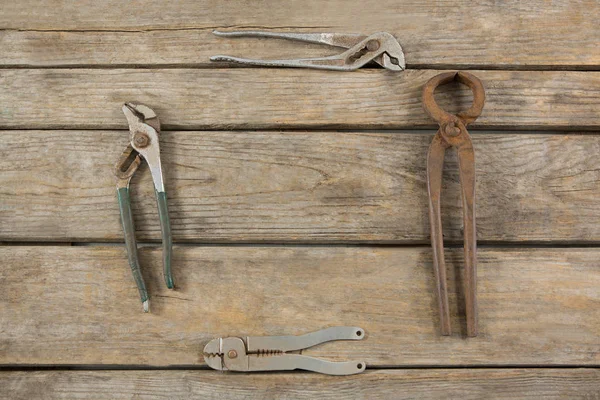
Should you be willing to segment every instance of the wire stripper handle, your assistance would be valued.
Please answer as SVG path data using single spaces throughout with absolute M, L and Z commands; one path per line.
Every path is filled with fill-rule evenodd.
M 266 349 L 286 352 L 291 351 L 306 349 L 325 342 L 340 340 L 362 340 L 365 336 L 365 332 L 362 328 L 356 327 L 331 327 L 325 329 L 297 336 L 276 336 L 254 337 L 247 337 L 247 346 L 248 352 L 252 352 Z
M 363 372 L 366 368 L 366 363 L 363 361 L 352 361 L 334 362 L 297 354 L 284 354 L 276 357 L 263 357 L 252 355 L 248 355 L 248 371 L 279 371 L 294 370 L 298 369 L 330 375 L 351 375 Z

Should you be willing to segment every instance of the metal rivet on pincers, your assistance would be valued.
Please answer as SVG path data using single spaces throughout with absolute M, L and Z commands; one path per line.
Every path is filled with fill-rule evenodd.
M 459 135 L 461 131 L 459 127 L 456 126 L 454 122 L 451 122 L 447 124 L 445 128 L 445 133 L 450 136 L 457 136 Z

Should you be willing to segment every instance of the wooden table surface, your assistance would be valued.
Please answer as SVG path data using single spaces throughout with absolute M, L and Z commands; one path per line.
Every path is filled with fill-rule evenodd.
M 347 399 L 600 399 L 600 3 L 596 1 L 354 1 L 115 1 L 22 1 L 0 6 L 0 398 L 21 399 L 280 399 L 342 398 Z M 488 96 L 482 115 L 470 128 L 476 153 L 478 265 L 480 336 L 466 339 L 462 303 L 462 219 L 456 156 L 447 155 L 442 204 L 454 335 L 441 337 L 429 240 L 425 159 L 435 126 L 422 109 L 420 92 L 426 80 L 443 70 L 469 69 L 483 81 Z M 161 147 L 174 241 L 175 292 L 165 288 L 162 279 L 160 229 L 149 170 L 143 167 L 132 181 L 133 206 L 142 268 L 151 295 L 152 313 L 143 314 L 123 243 L 112 168 L 129 137 L 120 105 L 127 100 L 147 104 L 157 112 L 163 125 Z M 299 334 L 335 325 L 361 326 L 368 334 L 362 342 L 335 342 L 312 348 L 303 354 L 335 360 L 364 359 L 370 368 L 362 375 L 336 378 L 307 372 L 226 374 L 208 369 L 201 354 L 205 343 L 218 336 Z M 406 52 L 407 70 L 399 74 L 372 67 L 349 73 L 300 69 L 245 68 L 208 62 L 211 55 L 224 54 L 262 58 L 312 57 L 336 53 L 337 49 L 279 40 L 217 38 L 213 29 L 265 29 L 277 31 L 371 33 L 384 30 L 396 36 Z M 452 84 L 438 100 L 449 111 L 469 107 L 471 92 Z

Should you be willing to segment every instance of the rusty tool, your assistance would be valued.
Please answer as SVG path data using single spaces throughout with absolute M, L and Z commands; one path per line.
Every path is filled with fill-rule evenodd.
M 371 35 L 330 33 L 303 33 L 256 31 L 235 31 L 231 32 L 213 31 L 215 35 L 223 37 L 246 37 L 275 38 L 314 43 L 344 48 L 348 50 L 337 55 L 326 57 L 317 58 L 282 60 L 268 60 L 248 59 L 222 55 L 212 56 L 210 60 L 262 66 L 285 67 L 297 67 L 344 71 L 353 71 L 372 61 L 391 71 L 401 71 L 406 68 L 404 54 L 401 46 L 394 36 L 386 32 L 378 32 Z
M 122 109 L 129 123 L 130 137 L 130 142 L 119 158 L 114 170 L 117 180 L 117 191 L 121 218 L 129 262 L 142 301 L 144 313 L 149 311 L 149 299 L 145 283 L 140 270 L 130 198 L 129 189 L 130 180 L 140 166 L 143 158 L 148 163 L 154 184 L 162 235 L 163 253 L 163 266 L 165 282 L 169 289 L 174 289 L 171 267 L 172 243 L 171 231 L 168 213 L 167 200 L 163 179 L 159 143 L 160 122 L 155 112 L 145 105 L 126 103 Z
M 460 183 L 462 192 L 462 200 L 464 231 L 464 252 L 465 266 L 464 285 L 467 328 L 467 336 L 477 336 L 476 260 L 475 190 L 475 169 L 474 152 L 470 136 L 465 126 L 476 120 L 481 113 L 485 100 L 485 92 L 481 81 L 472 74 L 464 72 L 449 72 L 437 75 L 427 82 L 423 90 L 423 102 L 426 112 L 440 125 L 429 148 L 427 160 L 427 178 L 429 201 L 429 213 L 433 254 L 433 265 L 437 282 L 436 286 L 438 299 L 442 335 L 451 335 L 450 315 L 448 300 L 440 203 L 442 182 L 442 174 L 445 152 L 448 148 L 455 148 L 458 154 Z M 473 104 L 468 110 L 452 115 L 439 107 L 434 98 L 434 92 L 437 87 L 456 80 L 472 89 L 474 99 Z
M 331 375 L 348 375 L 360 373 L 366 369 L 366 363 L 361 361 L 333 362 L 290 352 L 302 350 L 326 342 L 340 340 L 360 340 L 364 338 L 366 331 L 357 327 L 332 327 L 298 336 L 278 336 L 256 337 L 229 337 L 212 339 L 204 348 L 204 357 L 206 362 L 211 368 L 222 371 L 237 371 L 244 372 L 267 371 L 286 371 L 300 369 Z

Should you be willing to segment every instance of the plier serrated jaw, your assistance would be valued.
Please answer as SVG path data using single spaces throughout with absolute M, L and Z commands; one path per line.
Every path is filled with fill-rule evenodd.
M 172 237 L 168 213 L 167 198 L 164 184 L 160 154 L 159 138 L 160 128 L 160 122 L 155 112 L 145 105 L 129 103 L 125 103 L 122 108 L 129 124 L 130 142 L 121 155 L 115 166 L 115 175 L 117 179 L 117 191 L 122 225 L 124 232 L 129 262 L 140 296 L 145 313 L 149 311 L 149 297 L 143 277 L 140 270 L 131 205 L 129 190 L 129 184 L 132 177 L 141 165 L 142 159 L 146 160 L 152 175 L 156 195 L 163 247 L 163 264 L 164 276 L 167 287 L 171 289 L 174 287 L 171 269 L 172 247 Z
M 433 265 L 435 274 L 441 330 L 442 335 L 451 335 L 450 313 L 449 309 L 441 214 L 441 200 L 442 176 L 445 152 L 450 148 L 455 148 L 458 155 L 463 215 L 464 253 L 464 286 L 467 327 L 467 335 L 471 337 L 478 335 L 478 320 L 476 290 L 476 234 L 475 211 L 475 159 L 473 145 L 466 126 L 477 119 L 483 108 L 485 100 L 485 93 L 482 82 L 472 74 L 464 72 L 449 72 L 436 75 L 428 81 L 423 90 L 423 101 L 426 112 L 440 125 L 430 145 L 427 158 L 427 180 L 429 203 L 429 214 L 433 255 Z M 455 80 L 466 85 L 473 91 L 474 99 L 472 106 L 466 111 L 453 115 L 440 108 L 435 101 L 433 93 L 437 87 Z

